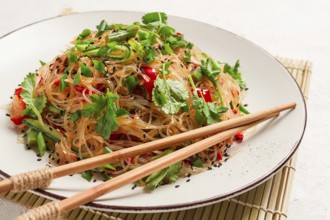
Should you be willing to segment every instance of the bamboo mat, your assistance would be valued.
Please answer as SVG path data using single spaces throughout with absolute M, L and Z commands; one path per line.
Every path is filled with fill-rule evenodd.
M 271 178 L 254 189 L 225 201 L 198 208 L 180 211 L 161 213 L 135 214 L 121 213 L 110 212 L 112 213 L 101 212 L 83 208 L 77 208 L 66 215 L 65 219 L 74 220 L 96 220 L 117 219 L 152 220 L 159 219 L 163 220 L 198 219 L 234 219 L 251 220 L 262 219 L 283 220 L 287 219 L 288 204 L 291 192 L 293 179 L 294 178 L 297 156 L 297 151 L 287 164 L 276 174 Z M 296 80 L 302 91 L 306 100 L 308 99 L 308 92 L 312 68 L 312 63 L 308 61 L 294 60 L 280 57 L 276 57 L 286 68 Z M 38 196 L 30 192 L 25 192 L 17 193 L 10 192 L 0 194 L 0 197 L 20 204 L 28 208 L 34 208 L 51 201 L 46 198 Z

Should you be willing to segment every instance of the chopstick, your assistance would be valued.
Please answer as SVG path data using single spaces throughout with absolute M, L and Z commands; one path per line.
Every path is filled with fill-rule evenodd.
M 11 190 L 18 191 L 24 191 L 35 188 L 44 188 L 48 186 L 53 179 L 68 175 L 85 171 L 113 162 L 122 160 L 149 152 L 166 148 L 166 147 L 180 143 L 194 139 L 212 135 L 219 132 L 265 118 L 285 110 L 295 108 L 296 104 L 294 101 L 286 104 L 281 105 L 233 119 L 196 129 L 176 135 L 153 141 L 106 154 L 56 167 L 50 168 L 44 168 L 34 171 L 13 176 L 0 182 L 0 193 Z M 25 183 L 21 184 L 23 180 Z M 20 186 L 24 184 L 24 187 Z
M 69 198 L 67 198 L 61 201 L 54 201 L 38 208 L 32 210 L 18 217 L 18 220 L 35 219 L 33 220 L 56 219 L 67 212 L 77 207 L 92 201 L 101 196 L 117 189 L 125 185 L 136 181 L 151 174 L 156 171 L 160 170 L 185 159 L 214 145 L 240 132 L 256 125 L 268 119 L 278 115 L 279 114 L 273 114 L 258 120 L 214 135 L 192 144 L 148 163 L 107 181 L 96 186 L 81 192 Z

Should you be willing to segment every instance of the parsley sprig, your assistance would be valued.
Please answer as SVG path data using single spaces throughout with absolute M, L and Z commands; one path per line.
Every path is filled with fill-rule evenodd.
M 149 189 L 153 190 L 154 189 L 160 185 L 164 183 L 171 183 L 176 181 L 179 177 L 180 172 L 182 167 L 182 162 L 178 162 L 168 167 L 158 171 L 150 175 L 146 178 L 146 182 L 149 188 Z M 168 149 L 159 155 L 152 158 L 154 160 L 164 156 L 168 154 L 173 152 L 173 150 Z
M 187 76 L 193 88 L 193 93 L 194 95 L 192 99 L 193 105 L 193 107 L 196 111 L 196 120 L 200 125 L 204 125 L 206 124 L 208 125 L 216 123 L 220 121 L 220 115 L 228 110 L 228 108 L 223 106 L 218 105 L 216 102 L 206 102 L 204 98 L 198 96 L 197 91 L 195 85 L 191 76 Z
M 96 94 L 90 96 L 91 100 L 93 103 L 85 105 L 80 114 L 85 117 L 89 117 L 93 116 L 96 121 L 96 132 L 102 136 L 106 140 L 110 138 L 111 133 L 119 128 L 117 117 L 124 115 L 129 113 L 127 111 L 121 108 L 116 108 L 115 101 L 119 98 L 117 94 L 114 94 L 109 91 L 105 94 L 100 94 L 96 95 Z
M 37 117 L 40 123 L 44 124 L 43 123 L 41 114 L 43 110 L 46 105 L 47 100 L 45 94 L 39 95 L 41 96 L 34 96 L 36 83 L 36 78 L 35 74 L 31 73 L 29 73 L 25 78 L 22 83 L 21 86 L 22 84 L 23 91 L 21 92 L 21 96 L 26 104 L 26 109 L 24 110 L 22 114 L 24 115 L 28 115 L 32 117 Z
M 239 85 L 241 89 L 246 89 L 247 87 L 247 86 L 244 80 L 243 79 L 241 74 L 239 70 L 238 69 L 240 65 L 239 61 L 238 59 L 233 67 L 228 64 L 225 64 L 224 68 L 224 72 L 227 73 L 233 77 L 231 78 L 233 78 L 238 81 Z
M 173 79 L 166 79 L 165 75 L 170 74 L 169 70 L 170 62 L 167 62 L 162 65 L 160 69 L 160 73 L 163 78 L 161 78 L 158 76 L 154 83 L 154 88 L 152 94 L 152 99 L 155 104 L 160 107 L 164 113 L 169 114 L 175 114 L 179 112 L 183 108 L 187 106 L 186 100 L 189 98 L 189 94 L 184 84 L 177 80 Z

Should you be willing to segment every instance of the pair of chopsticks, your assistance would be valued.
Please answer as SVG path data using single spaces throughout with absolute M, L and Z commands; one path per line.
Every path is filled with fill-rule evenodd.
M 85 171 L 113 162 L 140 155 L 144 153 L 163 149 L 173 145 L 194 139 L 209 136 L 209 137 L 150 162 L 137 168 L 82 192 L 61 201 L 54 201 L 21 215 L 18 219 L 34 219 L 38 220 L 51 219 L 56 219 L 65 213 L 79 206 L 90 202 L 103 195 L 119 188 L 125 185 L 136 181 L 157 171 L 183 160 L 241 132 L 262 122 L 278 115 L 282 111 L 294 108 L 297 103 L 289 103 L 240 117 L 172 136 L 114 152 L 53 168 L 47 168 L 46 174 L 39 170 L 17 175 L 22 175 L 18 182 L 27 181 L 26 186 L 20 190 L 28 190 L 29 188 L 47 187 L 53 179 L 68 175 Z M 0 182 L 0 193 L 15 189 L 16 182 L 15 176 Z M 29 186 L 29 182 L 35 183 Z

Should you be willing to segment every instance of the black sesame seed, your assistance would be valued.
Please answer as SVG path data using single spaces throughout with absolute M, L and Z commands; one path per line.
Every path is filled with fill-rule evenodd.
M 249 88 L 245 88 L 246 92 Z
M 21 84 L 18 84 L 18 86 L 21 86 Z
M 190 182 L 190 179 L 187 179 L 186 182 Z
M 51 154 L 49 154 L 48 158 L 51 158 Z
M 191 173 L 188 173 L 187 177 L 191 177 Z
M 38 157 L 42 156 L 38 153 L 38 154 L 35 155 Z
M 10 117 L 10 114 L 6 113 L 6 116 Z
M 10 99 L 13 99 L 12 95 L 11 97 L 10 95 Z
M 26 148 L 29 150 L 33 149 L 29 146 Z
M 38 157 L 37 161 L 41 161 L 43 159 L 39 158 Z
M 226 162 L 229 158 L 226 158 L 224 161 Z
M 68 176 L 73 176 L 75 174 L 71 174 Z
M 94 184 L 97 180 L 95 179 L 93 180 Z
M 59 158 L 56 162 L 58 165 L 60 163 L 60 159 Z
M 209 167 L 206 169 L 211 170 L 212 170 L 212 167 Z
M 249 104 L 244 104 L 244 107 L 247 107 L 248 105 Z
M 226 151 L 224 155 L 225 157 L 229 157 L 230 156 Z
M 179 188 L 180 186 L 181 185 L 176 185 L 175 188 Z

